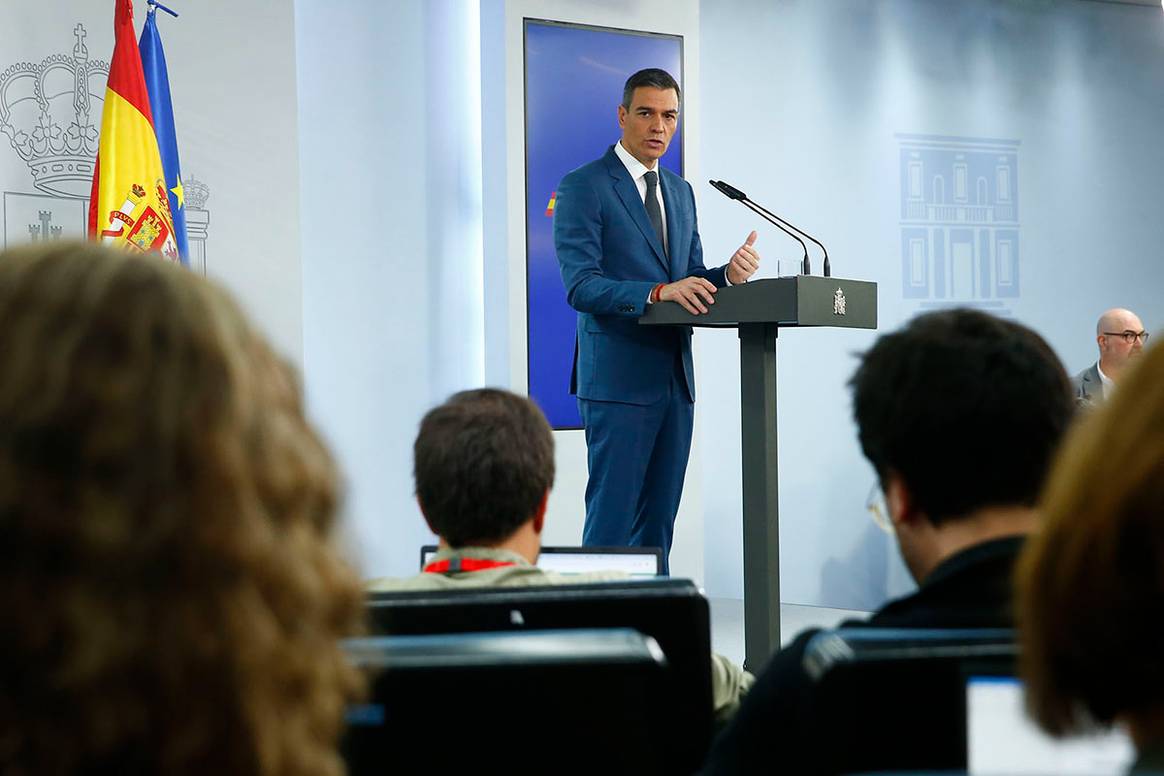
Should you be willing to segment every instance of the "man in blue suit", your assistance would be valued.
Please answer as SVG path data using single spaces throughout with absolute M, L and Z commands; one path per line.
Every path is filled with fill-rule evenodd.
M 718 287 L 746 282 L 758 267 L 760 257 L 753 245 L 757 235 L 753 231 L 727 264 L 710 270 L 704 266 L 692 188 L 685 180 L 658 165 L 677 127 L 680 103 L 679 84 L 664 70 L 646 69 L 628 78 L 617 114 L 623 137 L 601 158 L 569 173 L 558 186 L 554 214 L 554 239 L 568 301 L 578 314 L 571 392 L 576 394 L 586 435 L 589 475 L 583 545 L 660 546 L 668 558 L 690 447 L 695 396 L 690 327 L 644 327 L 637 323 L 649 304 L 674 300 L 694 315 L 706 313 Z

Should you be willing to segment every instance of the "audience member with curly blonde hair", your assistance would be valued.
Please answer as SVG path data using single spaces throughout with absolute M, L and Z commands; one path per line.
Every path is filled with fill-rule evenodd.
M 1141 757 L 1132 772 L 1164 773 L 1164 349 L 1157 347 L 1147 352 L 1122 380 L 1120 387 L 1097 411 L 1079 424 L 1059 456 L 1042 499 L 1044 528 L 1028 546 L 1018 568 L 1018 582 L 1022 669 L 1028 688 L 1027 704 L 1036 721 L 1050 734 L 1061 735 L 1082 731 L 1094 724 L 1126 723 Z
M 361 594 L 358 578 L 340 559 L 333 541 L 338 477 L 331 458 L 305 419 L 297 379 L 221 288 L 164 261 L 115 253 L 89 244 L 54 243 L 0 254 L 0 769 L 11 774 L 340 774 L 344 768 L 335 748 L 345 704 L 360 693 L 361 679 L 344 659 L 338 640 L 359 630 Z

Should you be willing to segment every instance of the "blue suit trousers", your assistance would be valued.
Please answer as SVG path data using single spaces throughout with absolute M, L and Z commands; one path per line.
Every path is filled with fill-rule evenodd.
M 663 573 L 669 573 L 668 557 L 672 543 L 674 523 L 682 492 L 692 435 L 694 407 L 683 381 L 681 362 L 677 359 L 669 389 L 660 400 L 647 405 L 580 399 L 578 403 L 586 435 L 589 477 L 585 495 L 586 511 L 582 544 L 588 546 L 650 546 L 663 548 Z

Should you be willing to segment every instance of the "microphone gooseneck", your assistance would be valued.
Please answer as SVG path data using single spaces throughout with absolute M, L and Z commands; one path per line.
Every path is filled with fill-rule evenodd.
M 806 244 L 799 235 L 801 235 L 821 248 L 823 255 L 823 273 L 825 277 L 831 277 L 831 266 L 827 250 L 820 241 L 802 229 L 791 224 L 749 198 L 740 190 L 723 181 L 710 180 L 710 184 L 719 191 L 730 198 L 741 202 L 750 209 L 797 240 L 804 250 L 803 268 L 803 274 L 811 274 L 811 266 Z
M 797 241 L 802 248 L 803 253 L 802 262 L 802 274 L 811 274 L 811 267 L 809 255 L 806 244 L 803 239 L 793 231 L 785 227 L 784 225 L 773 219 L 754 203 L 750 200 L 740 200 L 744 205 L 757 214 Z
M 739 201 L 762 218 L 775 226 L 798 242 L 802 248 L 803 254 L 801 272 L 806 275 L 811 274 L 811 265 L 807 246 L 803 239 L 787 224 L 752 201 L 741 191 L 723 181 L 710 180 L 709 182 L 714 188 L 733 200 Z

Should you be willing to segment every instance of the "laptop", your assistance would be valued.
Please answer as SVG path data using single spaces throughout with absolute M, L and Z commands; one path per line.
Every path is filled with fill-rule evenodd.
M 565 547 L 542 546 L 537 565 L 542 570 L 568 575 L 581 574 L 598 571 L 621 571 L 633 578 L 652 578 L 660 575 L 662 566 L 662 549 L 657 547 Z M 431 561 L 438 549 L 436 545 L 423 545 L 420 554 L 420 567 L 422 571 Z
M 970 776 L 1023 776 L 1030 774 L 1117 776 L 1125 773 L 1135 760 L 1135 750 L 1128 734 L 1120 728 L 1063 739 L 1055 739 L 1041 731 L 1025 712 L 1022 681 L 1012 676 L 970 676 L 967 680 L 967 765 Z

